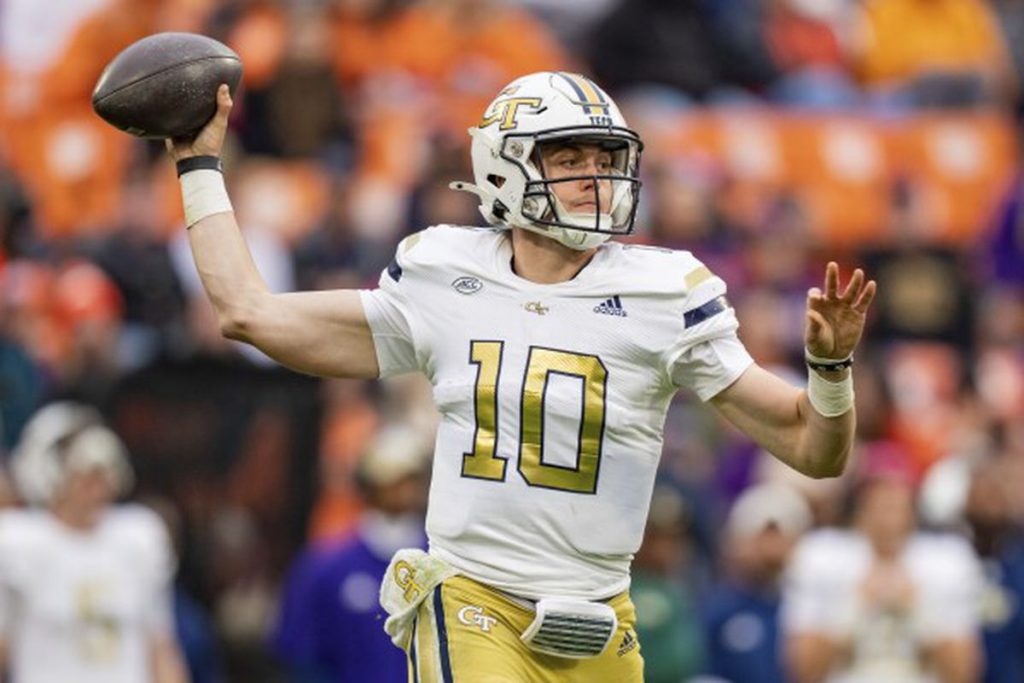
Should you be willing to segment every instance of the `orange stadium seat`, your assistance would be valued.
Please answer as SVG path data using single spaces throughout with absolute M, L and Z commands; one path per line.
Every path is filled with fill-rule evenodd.
M 862 246 L 882 241 L 885 237 L 890 185 L 893 179 L 889 148 L 885 129 L 864 117 L 828 115 L 780 115 L 777 121 L 789 171 L 787 175 L 809 215 L 811 229 L 819 243 L 840 247 Z
M 17 134 L 8 137 L 7 146 L 9 163 L 25 187 L 34 205 L 43 235 L 57 237 L 103 231 L 112 227 L 117 216 L 122 184 L 132 142 L 127 135 L 109 126 L 95 116 L 87 102 L 42 112 L 31 119 L 19 121 Z
M 997 114 L 976 113 L 972 114 L 921 114 L 906 122 L 900 129 L 896 159 L 901 171 L 918 183 L 932 226 L 931 237 L 938 242 L 954 245 L 967 245 L 977 238 L 989 224 L 998 201 L 1005 195 L 1016 166 L 1017 141 L 1012 122 Z
M 730 201 L 740 203 L 739 215 L 755 226 L 768 199 L 781 191 L 793 191 L 808 212 L 815 239 L 826 245 L 845 247 L 877 245 L 890 239 L 889 212 L 893 183 L 904 178 L 922 192 L 932 236 L 940 242 L 966 244 L 987 227 L 996 202 L 1004 195 L 1015 169 L 1016 135 L 1011 121 L 995 113 L 938 114 L 919 113 L 894 121 L 854 115 L 794 113 L 754 108 L 734 110 L 695 109 L 684 113 L 670 126 L 659 127 L 647 142 L 660 156 L 705 156 L 719 162 L 731 182 Z

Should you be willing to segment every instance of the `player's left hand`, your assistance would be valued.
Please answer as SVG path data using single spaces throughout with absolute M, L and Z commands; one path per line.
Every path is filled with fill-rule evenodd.
M 866 281 L 862 270 L 856 268 L 844 292 L 839 293 L 839 267 L 834 261 L 827 265 L 823 290 L 816 287 L 808 291 L 805 334 L 805 344 L 808 351 L 815 356 L 839 360 L 849 356 L 861 338 L 865 323 L 867 310 L 876 293 L 876 281 Z
M 200 131 L 195 137 L 170 139 L 165 140 L 165 145 L 170 155 L 175 162 L 194 156 L 220 156 L 228 127 L 228 122 L 233 103 L 228 85 L 222 83 L 217 90 L 217 108 L 214 116 Z

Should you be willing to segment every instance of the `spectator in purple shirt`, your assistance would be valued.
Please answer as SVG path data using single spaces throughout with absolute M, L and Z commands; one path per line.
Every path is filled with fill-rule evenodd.
M 404 683 L 408 677 L 404 653 L 392 645 L 382 626 L 386 616 L 378 604 L 379 586 L 393 552 L 402 547 L 425 547 L 423 514 L 426 496 L 426 465 L 431 443 L 417 433 L 402 427 L 388 427 L 378 435 L 357 467 L 357 480 L 368 507 L 354 534 L 342 541 L 312 547 L 295 561 L 285 586 L 273 647 L 297 683 Z

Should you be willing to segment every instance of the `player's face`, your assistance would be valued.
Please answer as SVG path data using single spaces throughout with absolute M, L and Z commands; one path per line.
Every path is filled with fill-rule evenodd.
M 875 545 L 888 548 L 898 547 L 913 529 L 916 523 L 913 492 L 909 485 L 901 481 L 889 480 L 881 480 L 867 484 L 859 496 L 857 514 L 859 527 L 872 541 Z
M 73 501 L 76 506 L 89 509 L 100 509 L 113 502 L 116 496 L 115 489 L 116 485 L 112 474 L 103 468 L 92 468 L 86 471 L 69 473 L 65 484 L 66 488 L 65 495 Z
M 613 154 L 595 144 L 575 143 L 553 143 L 541 147 L 540 153 L 544 176 L 550 180 L 580 176 L 588 176 L 576 180 L 553 183 L 549 186 L 565 208 L 572 213 L 585 214 L 606 213 L 610 211 L 612 196 L 612 181 L 608 179 L 597 180 L 597 197 L 600 203 L 600 209 L 595 201 L 595 180 L 589 176 L 613 174 Z

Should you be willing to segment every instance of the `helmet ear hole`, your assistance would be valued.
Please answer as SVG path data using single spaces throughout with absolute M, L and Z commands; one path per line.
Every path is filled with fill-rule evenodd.
M 499 189 L 506 183 L 506 178 L 502 176 L 495 174 L 489 174 L 486 178 L 488 182 L 494 186 L 495 188 Z

